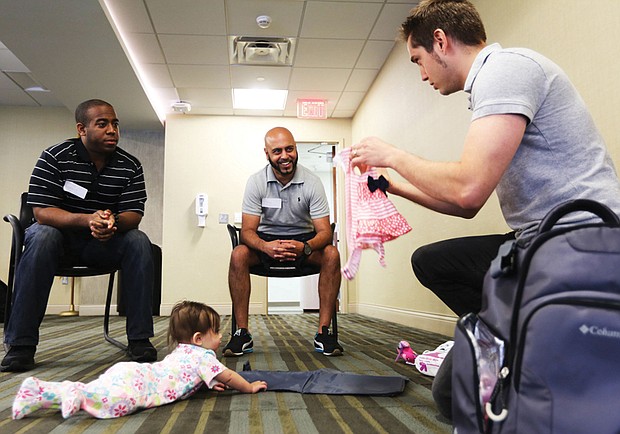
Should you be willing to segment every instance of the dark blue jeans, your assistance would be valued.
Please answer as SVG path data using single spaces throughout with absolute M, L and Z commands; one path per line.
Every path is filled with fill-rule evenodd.
M 146 234 L 137 229 L 120 234 L 115 234 L 110 240 L 103 242 L 96 240 L 87 232 L 64 232 L 50 226 L 35 223 L 26 230 L 24 250 L 16 270 L 10 319 L 4 334 L 4 342 L 9 345 L 37 345 L 39 341 L 39 328 L 44 316 L 56 270 L 61 263 L 78 263 L 84 265 L 115 265 L 121 267 L 121 277 L 123 285 L 121 295 L 126 307 L 126 330 L 128 339 L 141 339 L 153 337 L 152 302 L 154 271 L 151 243 Z

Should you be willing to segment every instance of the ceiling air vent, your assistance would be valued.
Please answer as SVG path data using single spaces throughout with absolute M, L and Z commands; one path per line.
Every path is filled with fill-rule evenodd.
M 288 66 L 292 65 L 295 43 L 295 38 L 275 38 L 235 36 L 230 38 L 230 50 L 231 64 L 256 65 Z

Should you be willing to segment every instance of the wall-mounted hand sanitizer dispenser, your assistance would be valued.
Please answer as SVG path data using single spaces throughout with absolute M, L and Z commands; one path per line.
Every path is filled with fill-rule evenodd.
M 206 216 L 208 215 L 208 197 L 206 193 L 200 193 L 196 195 L 195 204 L 195 211 L 198 218 L 198 227 L 205 227 Z

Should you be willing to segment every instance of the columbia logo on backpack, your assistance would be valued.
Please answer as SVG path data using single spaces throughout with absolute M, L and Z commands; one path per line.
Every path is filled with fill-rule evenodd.
M 620 339 L 620 330 L 609 330 L 605 327 L 601 328 L 596 326 L 589 326 L 584 324 L 578 329 L 584 334 L 591 334 L 593 335 L 607 337 Z
M 452 372 L 454 432 L 459 434 L 480 433 L 499 433 L 616 434 L 620 432 L 620 412 L 615 410 L 620 384 L 620 219 L 606 206 L 590 200 L 575 200 L 556 207 L 543 219 L 535 236 L 525 245 L 516 240 L 502 246 L 484 281 L 482 310 L 478 315 L 470 314 L 463 316 L 457 323 L 453 356 L 455 361 Z M 556 225 L 559 219 L 570 213 L 588 211 L 601 218 L 602 222 L 574 226 Z

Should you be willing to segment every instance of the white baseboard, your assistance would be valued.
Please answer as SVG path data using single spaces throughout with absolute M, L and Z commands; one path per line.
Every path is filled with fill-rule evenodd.
M 375 305 L 363 304 L 349 304 L 349 312 L 357 313 L 371 317 L 404 325 L 448 336 L 453 336 L 457 318 L 453 316 L 428 313 Z

